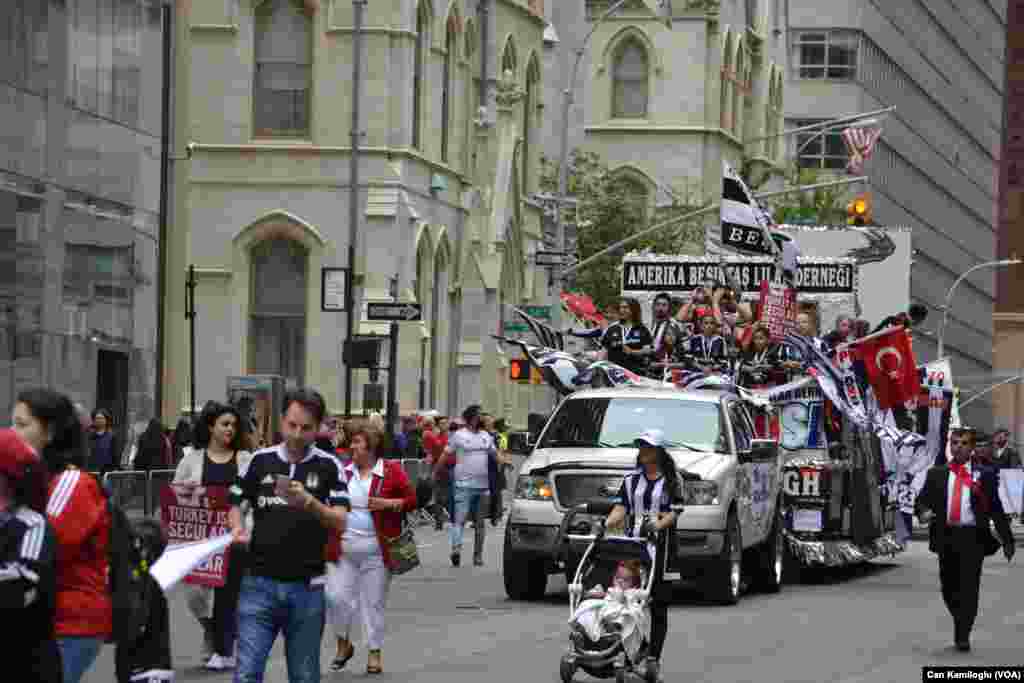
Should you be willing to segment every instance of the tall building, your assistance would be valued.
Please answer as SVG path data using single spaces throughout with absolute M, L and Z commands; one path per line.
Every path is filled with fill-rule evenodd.
M 191 264 L 196 272 L 197 402 L 225 397 L 228 376 L 270 374 L 321 389 L 332 413 L 344 412 L 345 370 L 342 354 L 347 314 L 324 305 L 324 273 L 348 266 L 354 4 L 346 0 L 231 0 L 177 4 L 175 157 L 190 157 L 176 165 L 175 233 L 168 246 L 165 409 L 173 413 L 188 409 L 188 330 L 184 322 L 186 273 Z M 396 277 L 399 299 L 422 304 L 423 322 L 401 324 L 397 371 L 399 410 L 436 409 L 449 415 L 474 402 L 499 415 L 519 411 L 524 425 L 530 387 L 509 386 L 506 357 L 493 338 L 508 315 L 507 304 L 542 303 L 548 294 L 530 259 L 540 239 L 539 211 L 521 199 L 537 181 L 533 174 L 541 112 L 540 53 L 545 24 L 539 2 L 523 0 L 393 0 L 366 4 L 358 210 L 360 215 L 355 271 L 358 335 L 387 335 L 389 325 L 367 319 L 366 301 L 390 301 L 391 279 Z M 368 374 L 360 369 L 353 379 L 353 412 L 362 413 Z
M 161 149 L 164 27 L 161 2 L 144 0 L 6 0 L 0 4 L 0 202 L 0 340 L 0 421 L 7 422 L 18 390 L 41 385 L 61 390 L 88 409 L 105 408 L 112 412 L 121 435 L 156 415 L 160 243 Z
M 911 300 L 928 306 L 930 313 L 922 334 L 915 334 L 914 350 L 920 362 L 935 360 L 944 299 L 955 280 L 967 269 L 996 257 L 996 225 L 994 213 L 1004 90 L 1004 51 L 1006 31 L 1006 0 L 961 0 L 954 3 L 931 0 L 859 0 L 852 1 L 788 0 L 790 19 L 789 36 L 790 55 L 785 109 L 787 128 L 895 105 L 896 111 L 882 121 L 884 131 L 865 172 L 871 178 L 875 223 L 911 227 L 915 252 L 911 276 Z M 980 390 L 999 378 L 998 365 L 994 374 L 992 315 L 996 276 L 992 269 L 979 269 L 956 288 L 944 339 L 956 383 L 965 390 Z M 802 167 L 842 173 L 848 158 L 838 128 L 823 135 L 795 135 L 790 148 Z M 966 423 L 984 429 L 992 426 L 990 396 L 969 404 L 962 417 Z
M 1010 259 L 1024 257 L 1024 218 L 1021 213 L 1024 197 L 1024 77 L 1013 65 L 1021 63 L 1024 52 L 1024 7 L 1019 3 L 1002 3 L 1006 7 L 1004 128 L 1000 159 L 998 218 L 998 259 Z M 1018 376 L 1024 374 L 1024 266 L 1001 269 L 997 274 L 997 300 L 993 317 L 995 332 L 995 365 L 1002 375 Z M 1024 432 L 1024 383 L 1019 380 L 993 391 L 994 412 L 999 425 L 1011 430 L 1018 447 Z

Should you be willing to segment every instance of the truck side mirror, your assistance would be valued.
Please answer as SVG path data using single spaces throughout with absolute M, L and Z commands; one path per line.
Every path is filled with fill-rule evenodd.
M 753 439 L 751 442 L 751 449 L 739 452 L 738 457 L 741 464 L 751 463 L 761 463 L 774 461 L 777 457 L 778 453 L 778 445 L 774 440 L 768 439 Z

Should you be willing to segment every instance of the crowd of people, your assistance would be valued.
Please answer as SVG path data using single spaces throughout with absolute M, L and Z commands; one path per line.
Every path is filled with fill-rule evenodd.
M 146 461 L 153 467 L 174 466 L 173 485 L 183 492 L 218 486 L 228 491 L 233 544 L 224 585 L 216 588 L 185 584 L 188 609 L 204 632 L 203 660 L 210 671 L 235 670 L 236 682 L 261 681 L 273 641 L 283 633 L 290 682 L 320 681 L 320 643 L 329 622 L 337 651 L 329 669 L 341 672 L 356 652 L 352 634 L 359 621 L 366 631 L 367 674 L 383 672 L 384 613 L 391 579 L 409 560 L 406 515 L 419 507 L 431 510 L 438 531 L 448 519 L 452 566 L 460 566 L 465 523 L 474 524 L 473 565 L 482 566 L 486 521 L 496 526 L 502 514 L 501 498 L 509 465 L 507 424 L 471 405 L 455 420 L 435 415 L 405 418 L 400 432 L 390 436 L 380 415 L 344 420 L 328 420 L 323 397 L 309 388 L 287 393 L 274 446 L 258 448 L 244 416 L 232 405 L 210 401 L 188 430 L 178 429 L 172 441 L 160 430 L 160 441 L 139 437 L 135 463 L 149 445 L 168 459 Z M 31 389 L 17 395 L 12 430 L 0 430 L 0 549 L 0 605 L 24 610 L 27 627 L 16 634 L 33 680 L 77 683 L 93 665 L 105 643 L 115 642 L 118 681 L 171 680 L 169 611 L 162 593 L 151 601 L 150 622 L 130 644 L 118 639 L 118 600 L 110 577 L 116 573 L 119 512 L 103 483 L 103 475 L 117 469 L 119 448 L 111 414 L 100 409 L 89 415 L 67 397 L 49 389 Z M 414 487 L 401 461 L 410 458 L 422 460 L 426 473 Z M 167 542 L 156 521 L 148 520 L 156 529 L 150 567 Z
M 709 281 L 682 299 L 674 299 L 668 292 L 658 293 L 653 302 L 652 329 L 644 323 L 641 306 L 636 299 L 626 298 L 604 312 L 604 325 L 584 330 L 569 329 L 568 334 L 590 340 L 597 347 L 595 357 L 608 360 L 636 373 L 662 379 L 668 366 L 683 366 L 708 373 L 727 372 L 734 375 L 739 386 L 751 388 L 783 384 L 802 372 L 806 364 L 801 352 L 782 341 L 773 341 L 769 328 L 761 319 L 757 304 L 744 301 L 736 291 L 725 284 Z M 815 348 L 828 355 L 839 346 L 891 325 L 900 324 L 910 328 L 924 320 L 928 310 L 920 304 L 911 305 L 907 312 L 888 317 L 873 329 L 868 321 L 840 315 L 832 330 L 822 332 L 814 303 L 803 302 L 797 305 L 796 333 L 810 339 Z

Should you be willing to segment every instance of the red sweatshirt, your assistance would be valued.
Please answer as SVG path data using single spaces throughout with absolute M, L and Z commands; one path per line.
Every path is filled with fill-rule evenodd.
M 56 637 L 79 636 L 108 638 L 112 628 L 112 604 L 107 584 L 109 536 L 111 521 L 106 498 L 96 478 L 87 473 L 73 468 L 60 473 L 50 479 L 47 516 L 57 538 L 56 579 L 57 587 L 55 629 Z

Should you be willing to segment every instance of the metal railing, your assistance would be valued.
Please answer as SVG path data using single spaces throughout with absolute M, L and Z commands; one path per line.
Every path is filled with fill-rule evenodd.
M 109 472 L 102 476 L 102 483 L 114 502 L 132 516 L 158 516 L 160 512 L 160 497 L 163 487 L 172 483 L 176 469 L 143 471 L 117 471 Z M 411 486 L 415 489 L 421 481 L 432 479 L 432 468 L 421 459 L 400 459 L 392 462 L 399 462 L 409 478 Z M 415 525 L 432 525 L 436 522 L 433 514 L 425 507 L 419 507 L 409 516 Z M 435 500 L 438 493 L 435 489 Z M 97 477 L 100 473 L 93 472 Z M 445 497 L 447 492 L 441 492 Z

